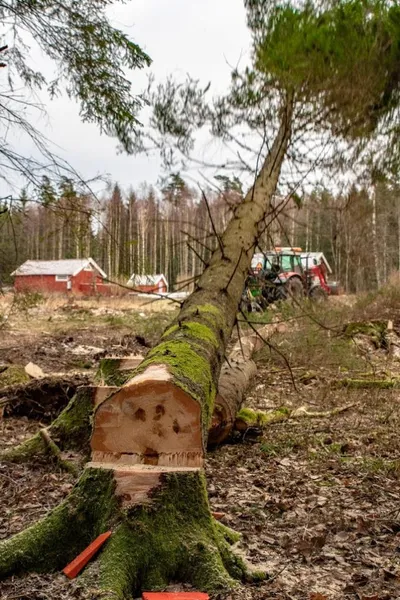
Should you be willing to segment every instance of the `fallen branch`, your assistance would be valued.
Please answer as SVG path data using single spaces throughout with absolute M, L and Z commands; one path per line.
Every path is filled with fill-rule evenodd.
M 309 418 L 330 418 L 353 408 L 360 403 L 352 403 L 327 411 L 309 411 L 308 406 L 302 406 L 296 409 L 290 409 L 286 407 L 282 407 L 274 411 L 269 412 L 259 411 L 254 411 L 248 408 L 243 408 L 238 414 L 235 421 L 235 429 L 241 432 L 245 432 L 251 429 L 261 431 L 268 426 L 274 423 L 286 421 L 290 419 Z
M 47 429 L 43 428 L 38 431 L 40 436 L 44 442 L 46 447 L 54 457 L 59 465 L 62 469 L 66 470 L 74 475 L 78 475 L 78 471 L 75 465 L 69 461 L 64 460 L 60 449 L 57 445 L 52 439 Z
M 380 389 L 389 389 L 396 388 L 400 386 L 400 378 L 378 379 L 357 379 L 345 378 L 336 382 L 336 387 L 343 387 L 353 389 L 369 389 L 373 388 Z

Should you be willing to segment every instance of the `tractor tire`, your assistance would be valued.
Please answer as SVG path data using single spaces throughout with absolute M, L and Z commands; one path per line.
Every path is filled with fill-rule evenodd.
M 317 303 L 321 303 L 327 300 L 328 296 L 326 292 L 321 286 L 317 285 L 313 287 L 312 287 L 310 291 L 309 292 L 309 297 L 313 302 Z
M 285 294 L 288 300 L 298 301 L 304 298 L 304 291 L 303 284 L 300 278 L 294 276 L 289 279 L 285 284 L 284 288 Z
M 252 310 L 251 302 L 248 301 L 248 299 L 243 299 L 242 297 L 242 299 L 239 306 L 239 310 L 246 313 L 249 312 L 253 311 Z

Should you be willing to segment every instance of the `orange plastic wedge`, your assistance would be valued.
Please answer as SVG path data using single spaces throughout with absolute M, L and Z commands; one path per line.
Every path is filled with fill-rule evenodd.
M 209 600 L 209 596 L 208 594 L 195 591 L 190 592 L 142 592 L 142 600 Z
M 75 578 L 97 552 L 109 537 L 111 536 L 112 532 L 108 531 L 98 536 L 85 550 L 84 550 L 71 562 L 63 569 L 63 573 L 69 578 L 71 579 Z

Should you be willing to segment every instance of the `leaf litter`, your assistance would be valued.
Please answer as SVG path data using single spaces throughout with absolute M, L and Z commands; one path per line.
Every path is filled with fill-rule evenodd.
M 317 411 L 329 410 L 354 402 L 359 404 L 349 411 L 326 418 L 292 420 L 271 424 L 257 441 L 245 436 L 208 453 L 206 471 L 211 510 L 225 513 L 222 522 L 242 533 L 241 548 L 253 568 L 267 571 L 267 580 L 257 584 L 245 584 L 225 596 L 227 600 L 390 600 L 400 598 L 400 486 L 399 393 L 394 389 L 338 389 L 333 384 L 338 378 L 338 371 L 322 365 L 312 374 L 292 360 L 298 391 L 293 388 L 290 373 L 261 358 L 256 379 L 247 397 L 247 406 L 258 410 L 275 409 L 284 405 L 293 409 L 306 404 Z M 14 534 L 44 515 L 67 495 L 74 483 L 74 478 L 50 465 L 0 465 L 0 539 Z M 30 574 L 0 582 L 0 600 L 63 600 L 90 598 L 90 590 L 85 592 L 61 574 L 45 575 Z M 16 444 L 37 430 L 42 424 L 23 417 L 0 420 L 1 448 Z M 377 361 L 382 369 L 388 368 L 385 359 L 380 354 Z

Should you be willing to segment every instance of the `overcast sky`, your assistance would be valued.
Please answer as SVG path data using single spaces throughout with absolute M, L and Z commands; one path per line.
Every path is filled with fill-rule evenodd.
M 182 78 L 187 73 L 206 82 L 211 81 L 215 89 L 221 91 L 228 85 L 230 78 L 230 65 L 247 62 L 249 56 L 250 38 L 246 25 L 246 18 L 242 0 L 131 0 L 123 4 L 116 4 L 110 12 L 114 24 L 128 33 L 132 39 L 148 52 L 153 61 L 151 70 L 159 81 L 171 74 Z M 116 140 L 100 135 L 96 126 L 80 123 L 77 104 L 65 98 L 46 103 L 48 110 L 48 123 L 42 119 L 39 128 L 61 148 L 57 151 L 69 161 L 76 170 L 86 178 L 102 173 L 119 182 L 125 189 L 131 185 L 136 187 L 143 181 L 155 184 L 160 174 L 160 167 L 157 158 L 131 157 L 116 154 Z M 134 93 L 143 89 L 146 80 L 143 72 L 133 71 L 131 75 Z

